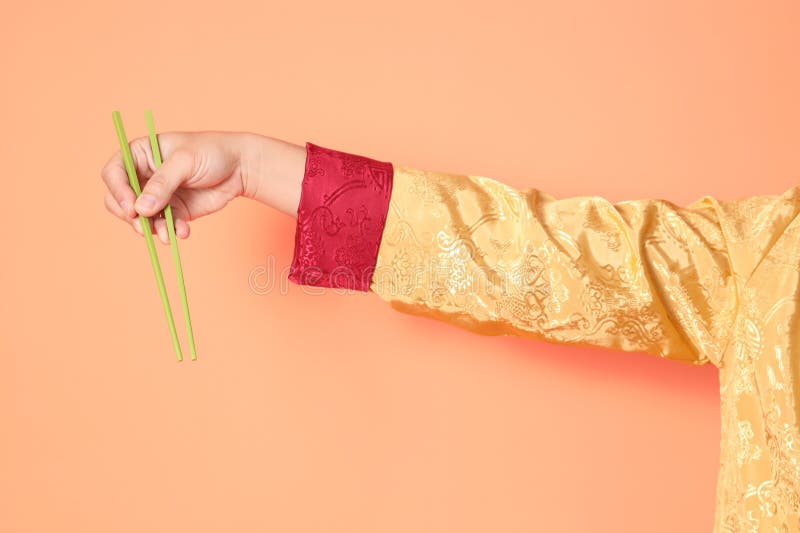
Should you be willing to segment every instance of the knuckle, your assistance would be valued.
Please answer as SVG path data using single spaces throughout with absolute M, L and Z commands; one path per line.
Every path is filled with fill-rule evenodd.
M 133 156 L 136 167 L 140 169 L 147 169 L 151 172 L 155 170 L 155 166 L 150 149 L 148 137 L 138 137 L 130 143 L 131 152 Z
M 127 172 L 122 165 L 121 161 L 112 160 L 104 166 L 104 167 L 101 171 L 101 178 L 110 190 L 114 191 L 128 184 Z
M 108 162 L 102 169 L 100 174 L 102 179 L 107 185 L 111 185 L 114 172 L 114 167 L 112 162 Z
M 116 208 L 116 204 L 114 199 L 108 192 L 104 196 L 104 205 L 107 211 L 118 216 L 118 212 Z
M 175 163 L 181 166 L 185 167 L 189 166 L 193 163 L 194 159 L 194 152 L 189 148 L 184 146 L 175 150 L 171 156 L 171 160 Z
M 120 150 L 116 150 L 106 161 L 101 170 L 101 174 L 105 174 L 115 165 L 121 163 L 121 155 Z
M 179 140 L 174 133 L 168 132 L 156 132 L 156 138 L 162 158 L 166 158 L 173 150 L 176 144 Z

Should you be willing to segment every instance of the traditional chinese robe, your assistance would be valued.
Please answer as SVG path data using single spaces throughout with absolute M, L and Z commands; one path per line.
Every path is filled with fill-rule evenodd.
M 706 195 L 683 207 L 657 198 L 613 203 L 597 195 L 559 198 L 534 188 L 518 190 L 489 177 L 428 171 L 325 148 L 309 142 L 297 220 L 295 249 L 289 279 L 300 284 L 371 291 L 400 311 L 437 319 L 484 335 L 517 335 L 552 342 L 643 352 L 693 365 L 713 364 L 719 369 L 722 429 L 714 533 L 734 532 L 800 533 L 800 185 L 784 192 L 725 201 Z

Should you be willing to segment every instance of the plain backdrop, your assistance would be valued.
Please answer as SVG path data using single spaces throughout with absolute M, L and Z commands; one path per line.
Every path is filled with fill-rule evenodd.
M 475 532 L 708 532 L 712 527 L 719 452 L 718 378 L 714 366 L 694 367 L 640 353 L 571 347 L 510 337 L 482 337 L 445 324 L 396 312 L 373 294 L 314 293 L 285 282 L 294 244 L 295 219 L 240 198 L 219 214 L 193 222 L 191 239 L 180 242 L 200 360 L 176 363 L 143 240 L 104 210 L 100 168 L 118 147 L 110 111 L 120 109 L 131 139 L 146 134 L 143 109 L 152 108 L 158 130 L 251 130 L 300 144 L 307 142 L 419 168 L 490 176 L 517 187 L 535 187 L 560 197 L 595 194 L 614 200 L 661 197 L 683 205 L 707 193 L 722 199 L 782 192 L 797 183 L 800 160 L 800 6 L 797 2 L 649 1 L 324 1 L 284 2 L 231 0 L 224 2 L 19 2 L 4 7 L 0 25 L 0 239 L 0 532 L 470 533 Z M 179 309 L 168 248 L 158 245 L 174 307 Z

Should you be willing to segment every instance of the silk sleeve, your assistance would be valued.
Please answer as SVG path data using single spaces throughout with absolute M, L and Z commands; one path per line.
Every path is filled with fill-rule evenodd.
M 289 279 L 300 284 L 371 291 L 400 312 L 436 319 L 483 335 L 513 335 L 545 341 L 642 352 L 697 365 L 709 362 L 719 365 L 732 332 L 737 305 L 737 279 L 727 238 L 747 218 L 749 202 L 720 202 L 706 195 L 683 207 L 661 198 L 613 202 L 598 196 L 557 197 L 536 188 L 516 189 L 490 177 L 423 170 L 325 148 L 307 142 L 306 170 L 298 213 L 295 249 Z M 757 257 L 755 241 L 738 240 L 736 254 L 743 263 Z
M 484 335 L 517 335 L 546 341 L 643 352 L 692 364 L 718 363 L 731 334 L 736 303 L 735 281 L 716 199 L 707 195 L 683 207 L 661 199 L 632 200 L 613 203 L 597 195 L 559 198 L 533 187 L 520 191 L 490 177 L 434 172 L 394 164 L 393 188 L 370 289 L 398 311 L 432 318 Z

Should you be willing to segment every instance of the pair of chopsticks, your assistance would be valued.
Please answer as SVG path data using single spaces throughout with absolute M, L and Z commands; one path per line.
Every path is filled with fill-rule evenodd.
M 166 315 L 175 353 L 178 361 L 182 361 L 183 357 L 172 314 L 148 217 L 139 215 L 139 222 L 143 231 L 163 306 Z M 164 209 L 164 213 L 169 237 L 169 241 L 178 281 L 188 339 L 192 360 L 197 360 L 196 351 L 185 288 L 183 273 L 180 259 L 171 206 L 168 204 Z M 140 186 L 129 144 L 126 137 L 119 111 L 114 110 L 112 116 L 119 141 L 124 164 L 130 183 L 137 197 L 141 194 Z M 154 162 L 156 168 L 160 167 L 162 163 L 160 151 L 150 110 L 146 110 L 145 115 Z

